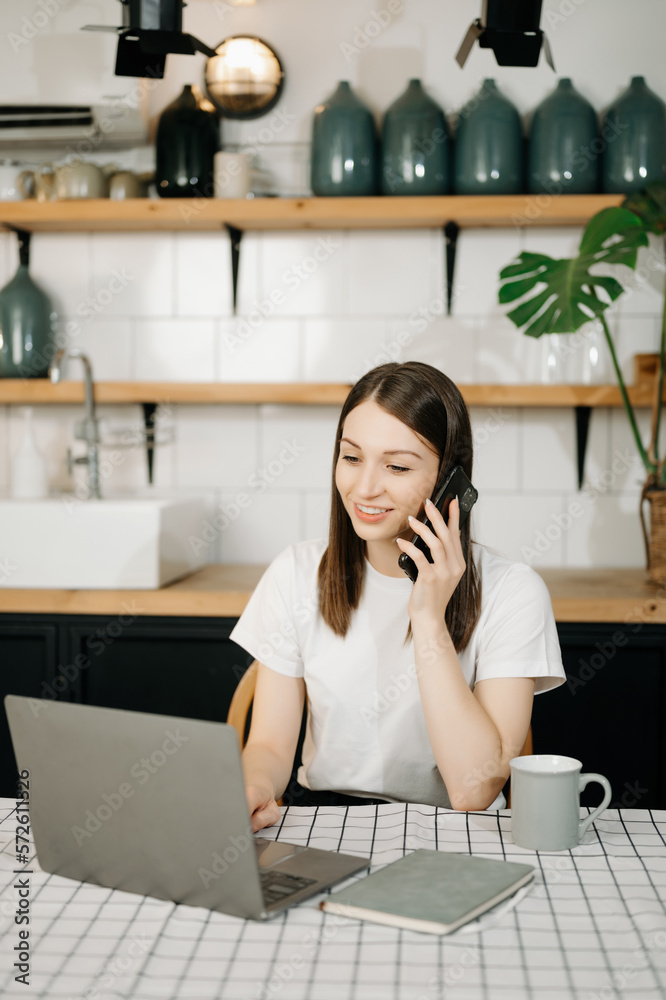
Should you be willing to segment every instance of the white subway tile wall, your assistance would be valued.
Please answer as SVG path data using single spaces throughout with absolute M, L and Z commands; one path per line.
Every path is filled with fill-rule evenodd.
M 576 487 L 577 478 L 575 468 L 570 456 L 575 455 L 576 439 L 574 414 L 573 409 L 545 408 L 534 411 L 527 422 L 523 421 L 522 432 L 522 467 L 521 488 L 531 493 L 551 492 L 565 490 L 571 493 Z
M 568 340 L 548 337 L 536 342 L 516 331 L 497 302 L 498 273 L 522 248 L 567 257 L 580 241 L 580 229 L 539 227 L 539 214 L 551 195 L 528 199 L 529 228 L 463 231 L 459 239 L 452 317 L 445 316 L 444 236 L 435 231 L 246 233 L 242 236 L 237 317 L 233 318 L 229 237 L 226 233 L 36 234 L 32 242 L 32 273 L 52 298 L 69 342 L 89 352 L 97 380 L 227 381 L 354 381 L 367 369 L 386 360 L 418 359 L 441 367 L 457 382 L 539 382 L 556 360 L 559 380 L 579 381 L 590 344 Z M 285 92 L 273 113 L 258 120 L 222 123 L 223 144 L 252 149 L 272 192 L 305 195 L 313 107 L 347 78 L 378 119 L 414 75 L 450 117 L 477 91 L 482 77 L 491 75 L 525 118 L 554 87 L 554 76 L 543 58 L 534 70 L 497 66 L 492 53 L 475 48 L 462 74 L 451 56 L 473 17 L 468 5 L 419 0 L 389 18 L 378 33 L 371 3 L 314 4 L 301 0 L 245 6 L 189 0 L 187 29 L 205 41 L 258 30 L 279 52 L 286 68 Z M 336 407 L 166 405 L 160 412 L 154 486 L 148 487 L 145 452 L 138 443 L 124 451 L 104 443 L 105 491 L 199 494 L 206 498 L 211 539 L 201 538 L 209 561 L 267 562 L 292 540 L 326 534 Z M 476 447 L 475 481 L 482 495 L 473 516 L 475 536 L 509 555 L 542 566 L 645 565 L 636 505 L 644 472 L 622 410 L 595 410 L 591 419 L 583 491 L 577 489 L 574 411 L 479 407 L 471 411 Z M 575 68 L 574 84 L 598 110 L 608 105 L 638 69 L 664 98 L 662 0 L 605 0 L 607 37 L 616 39 L 612 57 L 589 41 L 599 35 L 599 4 L 548 2 L 544 20 L 558 64 Z M 0 63 L 0 79 L 7 102 L 99 100 L 102 95 L 133 91 L 134 81 L 113 76 L 113 38 L 79 31 L 86 22 L 116 24 L 115 4 L 72 4 Z M 662 247 L 655 239 L 641 255 L 631 294 L 621 298 L 610 319 L 623 371 L 630 379 L 633 353 L 657 350 L 664 267 Z M 35 407 L 35 436 L 47 460 L 52 491 L 73 489 L 64 461 L 68 445 L 81 454 L 73 434 L 82 406 Z M 164 80 L 150 83 L 143 110 L 152 122 L 192 79 L 194 60 L 172 58 Z M 22 430 L 18 407 L 0 407 L 0 491 L 8 491 L 11 462 Z M 138 437 L 143 424 L 141 406 L 103 407 L 105 442 L 128 431 Z M 23 0 L 4 0 L 0 14 L 3 35 L 23 31 Z M 17 266 L 16 237 L 1 233 L 0 284 L 7 283 Z M 284 442 L 295 442 L 306 448 L 277 474 Z M 595 380 L 615 381 L 602 341 L 606 369 Z M 80 366 L 72 363 L 67 378 L 81 378 Z M 639 420 L 645 439 L 649 430 L 646 410 Z M 260 476 L 274 461 L 272 482 Z M 248 494 L 251 502 L 241 508 L 237 495 Z M 85 482 L 85 468 L 78 466 L 77 482 Z
M 9 459 L 12 452 L 9 440 L 10 413 L 13 411 L 8 407 L 4 406 L 0 408 L 0 494 L 7 495 L 9 491 L 10 483 L 10 463 Z
M 232 289 L 229 241 L 222 238 L 220 233 L 177 233 L 175 248 L 175 273 L 176 289 L 175 312 L 177 316 L 186 318 L 228 315 L 231 311 Z
M 521 412 L 515 408 L 505 407 L 477 407 L 470 411 L 474 447 L 473 470 L 473 481 L 480 493 L 491 491 L 515 494 L 521 487 L 520 477 L 521 469 L 520 453 L 521 447 Z
M 169 317 L 149 319 L 136 319 L 135 324 L 135 350 L 134 377 L 143 381 L 164 381 L 209 382 L 215 380 L 217 339 L 215 319 L 211 318 L 174 319 Z
M 294 382 L 302 379 L 302 319 L 264 317 L 261 312 L 253 310 L 249 313 L 219 320 L 217 366 L 216 379 L 223 382 Z M 321 381 L 330 381 L 324 375 Z
M 434 364 L 459 382 L 532 382 L 540 379 L 547 345 L 518 333 L 497 303 L 498 271 L 524 247 L 563 256 L 576 246 L 580 230 L 463 231 L 459 238 L 453 317 L 445 314 L 443 235 L 439 232 L 249 233 L 242 238 L 238 316 L 232 316 L 230 247 L 227 234 L 34 235 L 32 270 L 57 304 L 69 341 L 90 354 L 96 379 L 164 381 L 355 381 L 365 370 L 388 360 L 419 360 Z M 154 486 L 148 487 L 145 451 L 137 440 L 143 417 L 140 406 L 103 407 L 104 433 L 110 443 L 133 427 L 136 440 L 117 457 L 112 442 L 101 449 L 109 475 L 102 484 L 105 492 L 197 494 L 206 497 L 209 526 L 203 525 L 201 541 L 208 561 L 266 563 L 291 541 L 327 533 L 332 452 L 339 408 L 330 406 L 180 405 L 166 402 L 158 421 L 162 437 L 174 437 L 156 448 Z M 623 411 L 596 410 L 592 413 L 583 492 L 577 490 L 575 411 L 478 407 L 471 411 L 476 450 L 475 481 L 482 495 L 474 513 L 474 536 L 508 555 L 539 566 L 644 565 L 637 504 L 643 474 Z M 52 491 L 73 489 L 64 463 L 68 445 L 79 455 L 83 446 L 72 437 L 81 407 L 36 407 L 36 439 L 47 460 Z M 630 375 L 630 356 L 636 351 L 655 351 L 658 343 L 658 295 L 644 289 L 633 294 L 631 311 L 616 310 L 612 321 L 624 370 Z M 0 490 L 8 492 L 12 452 L 18 447 L 21 423 L 17 407 L 0 408 Z M 15 242 L 0 237 L 0 274 L 15 268 Z M 80 379 L 80 367 L 72 361 L 67 378 Z M 645 437 L 650 423 L 644 410 L 639 419 Z M 85 482 L 85 469 L 78 467 L 77 482 Z
M 256 408 L 249 406 L 188 406 L 175 407 L 176 439 L 175 447 L 176 459 L 176 485 L 223 489 L 228 486 L 245 487 L 249 479 L 255 471 L 260 458 L 259 443 L 262 428 L 256 417 Z
M 490 320 L 504 317 L 504 312 L 498 301 L 498 276 L 501 269 L 520 253 L 522 246 L 521 233 L 517 230 L 500 229 L 496 230 L 479 229 L 462 232 L 458 239 L 454 281 L 455 313 L 459 316 L 479 316 Z
M 30 274 L 49 296 L 57 313 L 79 323 L 100 315 L 105 307 L 91 293 L 100 291 L 102 287 L 93 289 L 91 268 L 89 264 L 91 253 L 91 234 L 48 234 L 38 239 L 33 236 L 30 248 Z M 18 264 L 17 241 L 14 241 L 10 255 L 16 267 Z M 106 295 L 102 294 L 101 298 L 105 301 Z M 113 297 L 109 290 L 109 300 Z
M 454 382 L 473 383 L 476 379 L 476 369 L 475 365 L 478 323 L 475 317 L 440 316 L 440 308 L 444 308 L 444 300 L 438 300 L 435 305 L 436 313 L 426 307 L 405 319 L 394 319 L 389 322 L 389 334 L 381 356 L 377 355 L 377 363 L 388 360 L 409 360 L 423 361 L 442 369 Z
M 331 499 L 330 486 L 321 490 L 308 490 L 304 498 L 304 507 L 303 538 L 308 539 L 328 536 L 330 520 L 330 503 Z
M 436 272 L 433 263 L 435 259 L 435 243 L 439 234 L 430 230 L 418 231 L 401 231 L 398 246 L 384 232 L 360 232 L 351 234 L 349 242 L 349 270 L 351 281 L 351 315 L 376 315 L 380 302 L 383 311 L 390 316 L 410 314 L 424 305 L 428 306 L 437 294 Z
M 392 321 L 385 318 L 347 317 L 343 319 L 310 317 L 304 320 L 303 347 L 304 366 L 303 377 L 306 381 L 319 382 L 354 382 L 365 372 L 378 364 L 391 360 L 402 354 L 399 344 L 391 345 L 392 338 L 387 332 Z
M 219 538 L 221 560 L 228 563 L 267 564 L 288 545 L 304 537 L 302 531 L 305 500 L 304 492 L 278 488 L 264 492 L 234 491 L 222 493 L 216 507 L 214 528 Z
M 341 232 L 319 232 L 310 234 L 264 233 L 260 238 L 260 267 L 252 308 L 271 315 L 288 316 L 332 316 L 349 314 L 349 237 Z
M 104 317 L 117 316 L 150 318 L 174 317 L 175 313 L 176 271 L 175 237 L 171 234 L 102 234 L 96 233 L 91 235 L 92 249 L 92 295 Z M 43 242 L 59 239 L 48 234 L 34 244 Z
M 93 374 L 96 381 L 122 381 L 128 378 L 134 367 L 135 326 L 132 320 L 123 318 L 100 320 L 89 318 L 86 322 L 78 318 L 65 322 L 59 322 L 58 330 L 63 342 L 70 347 L 80 349 L 91 359 L 94 365 Z M 81 379 L 83 370 L 79 361 L 66 361 L 64 377 L 68 379 Z

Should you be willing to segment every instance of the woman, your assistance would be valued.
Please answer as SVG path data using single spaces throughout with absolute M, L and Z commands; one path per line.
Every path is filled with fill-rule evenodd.
M 506 804 L 501 792 L 510 772 L 509 760 L 520 753 L 528 731 L 534 693 L 561 684 L 565 678 L 549 594 L 541 578 L 526 565 L 512 562 L 471 541 L 469 517 L 460 530 L 458 501 L 451 502 L 448 524 L 428 499 L 451 467 L 457 464 L 472 478 L 472 435 L 467 409 L 457 386 L 439 370 L 419 362 L 387 363 L 367 373 L 352 388 L 341 412 L 335 443 L 329 538 L 292 544 L 271 562 L 230 637 L 260 661 L 249 737 L 242 758 L 253 831 L 272 824 L 281 817 L 276 801 L 289 781 L 300 730 L 304 700 L 308 699 L 307 728 L 298 780 L 306 791 L 291 798 L 299 805 L 321 800 L 322 789 L 337 793 L 332 802 L 414 801 L 462 810 L 501 808 Z M 414 584 L 397 565 L 402 551 L 413 557 L 419 576 Z M 408 540 L 417 532 L 430 548 L 432 563 Z M 433 530 L 414 519 L 425 507 Z

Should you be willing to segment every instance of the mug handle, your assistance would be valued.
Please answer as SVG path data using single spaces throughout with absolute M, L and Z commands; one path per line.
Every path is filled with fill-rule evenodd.
M 580 842 L 591 823 L 606 809 L 610 802 L 612 794 L 611 786 L 608 780 L 602 774 L 591 773 L 584 773 L 579 775 L 579 794 L 589 783 L 594 782 L 601 784 L 605 791 L 603 800 L 600 805 L 593 810 L 587 818 L 579 822 L 579 842 Z
M 22 195 L 26 199 L 32 198 L 36 196 L 35 184 L 35 171 L 25 169 L 19 174 L 17 180 L 17 185 Z

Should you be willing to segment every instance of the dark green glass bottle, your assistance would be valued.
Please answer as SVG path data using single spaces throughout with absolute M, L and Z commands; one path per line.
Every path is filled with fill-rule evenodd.
M 217 114 L 200 107 L 190 85 L 186 85 L 178 98 L 164 110 L 159 120 L 156 138 L 156 163 L 155 180 L 157 192 L 160 197 L 214 197 L 214 156 L 220 145 L 220 130 Z
M 362 196 L 375 194 L 377 189 L 377 139 L 373 115 L 369 108 L 355 96 L 347 81 L 341 81 L 333 95 L 315 109 L 312 137 L 311 186 L 315 196 Z
M 533 193 L 548 192 L 552 194 L 567 193 L 595 193 L 598 188 L 598 155 L 595 151 L 598 134 L 596 113 L 593 107 L 574 87 L 570 78 L 562 78 L 556 88 L 535 110 L 530 130 L 528 149 L 528 192 Z
M 602 188 L 605 193 L 630 193 L 640 189 L 652 181 L 666 180 L 666 105 L 647 85 L 644 76 L 635 76 L 628 87 L 608 109 L 601 132 L 601 139 L 604 144 L 602 167 Z
M 29 243 L 20 243 L 20 264 L 15 276 L 0 292 L 0 377 L 11 378 L 39 378 L 47 377 L 50 363 L 56 350 L 54 330 L 55 315 L 49 297 L 31 277 L 29 271 Z
M 522 192 L 523 172 L 523 146 L 521 120 L 517 110 L 511 102 L 500 93 L 494 79 L 485 79 L 479 93 L 463 107 L 459 115 L 454 148 L 454 191 L 460 194 L 513 194 Z
M 404 195 L 434 195 L 447 193 L 449 186 L 449 157 L 450 143 L 446 119 L 440 106 L 425 93 L 419 79 L 411 79 L 403 94 L 390 106 L 385 115 L 382 128 L 382 165 L 381 190 L 383 194 Z

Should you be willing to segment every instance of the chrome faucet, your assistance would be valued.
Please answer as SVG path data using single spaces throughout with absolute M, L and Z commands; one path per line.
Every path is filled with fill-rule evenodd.
M 68 357 L 81 359 L 84 369 L 85 393 L 85 419 L 76 425 L 75 439 L 85 441 L 87 446 L 87 455 L 72 459 L 71 450 L 68 450 L 68 464 L 71 472 L 73 464 L 86 464 L 88 468 L 88 479 L 89 497 L 101 499 L 98 446 L 100 441 L 98 421 L 95 414 L 92 370 L 90 361 L 84 353 L 77 348 L 59 349 L 52 359 L 49 371 L 51 382 L 55 384 L 61 380 L 65 361 Z

